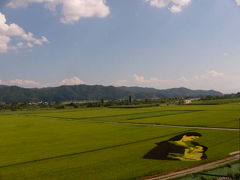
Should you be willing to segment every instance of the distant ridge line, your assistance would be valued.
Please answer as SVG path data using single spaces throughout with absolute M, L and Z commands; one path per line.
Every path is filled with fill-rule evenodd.
M 160 90 L 159 89 L 140 87 L 124 87 L 126 86 L 118 87 L 111 86 L 93 85 L 83 85 L 61 86 L 57 87 L 37 88 L 24 88 L 16 86 L 10 86 L 0 85 L 0 102 L 7 103 L 11 103 L 18 102 L 22 103 L 27 102 L 50 102 L 89 101 L 94 101 L 103 99 L 106 100 L 113 100 L 126 99 L 130 96 L 135 99 L 159 98 L 188 97 L 196 97 L 215 96 L 222 95 L 222 93 L 214 90 L 193 90 L 181 87 L 182 88 L 176 88 Z

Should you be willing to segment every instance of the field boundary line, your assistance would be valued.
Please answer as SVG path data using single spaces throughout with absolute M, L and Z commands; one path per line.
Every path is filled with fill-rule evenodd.
M 218 160 L 203 164 L 180 170 L 176 171 L 171 171 L 169 172 L 156 175 L 149 177 L 145 177 L 137 179 L 139 180 L 166 180 L 178 178 L 188 175 L 197 173 L 211 169 L 217 168 L 218 167 L 235 161 L 240 160 L 240 153 L 237 154 L 228 156 L 224 158 Z
M 231 128 L 217 127 L 212 127 L 196 126 L 192 126 L 176 125 L 160 124 L 156 124 L 144 123 L 140 123 L 124 122 L 117 122 L 119 123 L 132 124 L 141 126 L 145 126 L 160 127 L 167 127 L 182 128 L 200 129 L 207 130 L 220 130 L 235 131 L 240 131 L 240 129 L 235 128 Z

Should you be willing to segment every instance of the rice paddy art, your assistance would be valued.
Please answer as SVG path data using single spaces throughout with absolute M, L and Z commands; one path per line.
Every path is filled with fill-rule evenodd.
M 203 136 L 199 133 L 195 132 L 188 132 L 176 136 L 169 139 L 169 140 L 158 143 L 156 143 L 157 146 L 155 147 L 146 154 L 145 154 L 143 158 L 147 159 L 168 160 L 192 161 L 198 161 L 202 160 L 207 159 L 207 156 L 205 152 L 209 149 L 205 146 L 199 144 L 199 143 L 192 141 Z

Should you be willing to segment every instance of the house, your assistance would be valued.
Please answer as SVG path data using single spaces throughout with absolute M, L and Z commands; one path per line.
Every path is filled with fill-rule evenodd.
M 190 104 L 194 101 L 196 101 L 200 99 L 201 98 L 192 98 L 190 99 L 181 99 L 179 103 L 180 104 Z

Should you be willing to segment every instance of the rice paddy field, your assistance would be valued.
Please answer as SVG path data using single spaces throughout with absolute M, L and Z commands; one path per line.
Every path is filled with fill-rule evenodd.
M 104 180 L 117 179 L 122 180 L 131 179 L 135 179 L 146 176 L 174 170 L 191 166 L 216 160 L 229 155 L 229 153 L 239 151 L 239 143 L 240 103 L 233 104 L 213 105 L 178 105 L 142 108 L 94 108 L 59 110 L 44 110 L 9 112 L 0 112 L 0 179 L 65 179 Z M 156 160 L 144 159 L 143 156 L 159 142 L 164 141 L 184 132 L 197 132 L 203 135 L 196 142 L 208 147 L 206 160 L 198 161 L 186 161 Z

